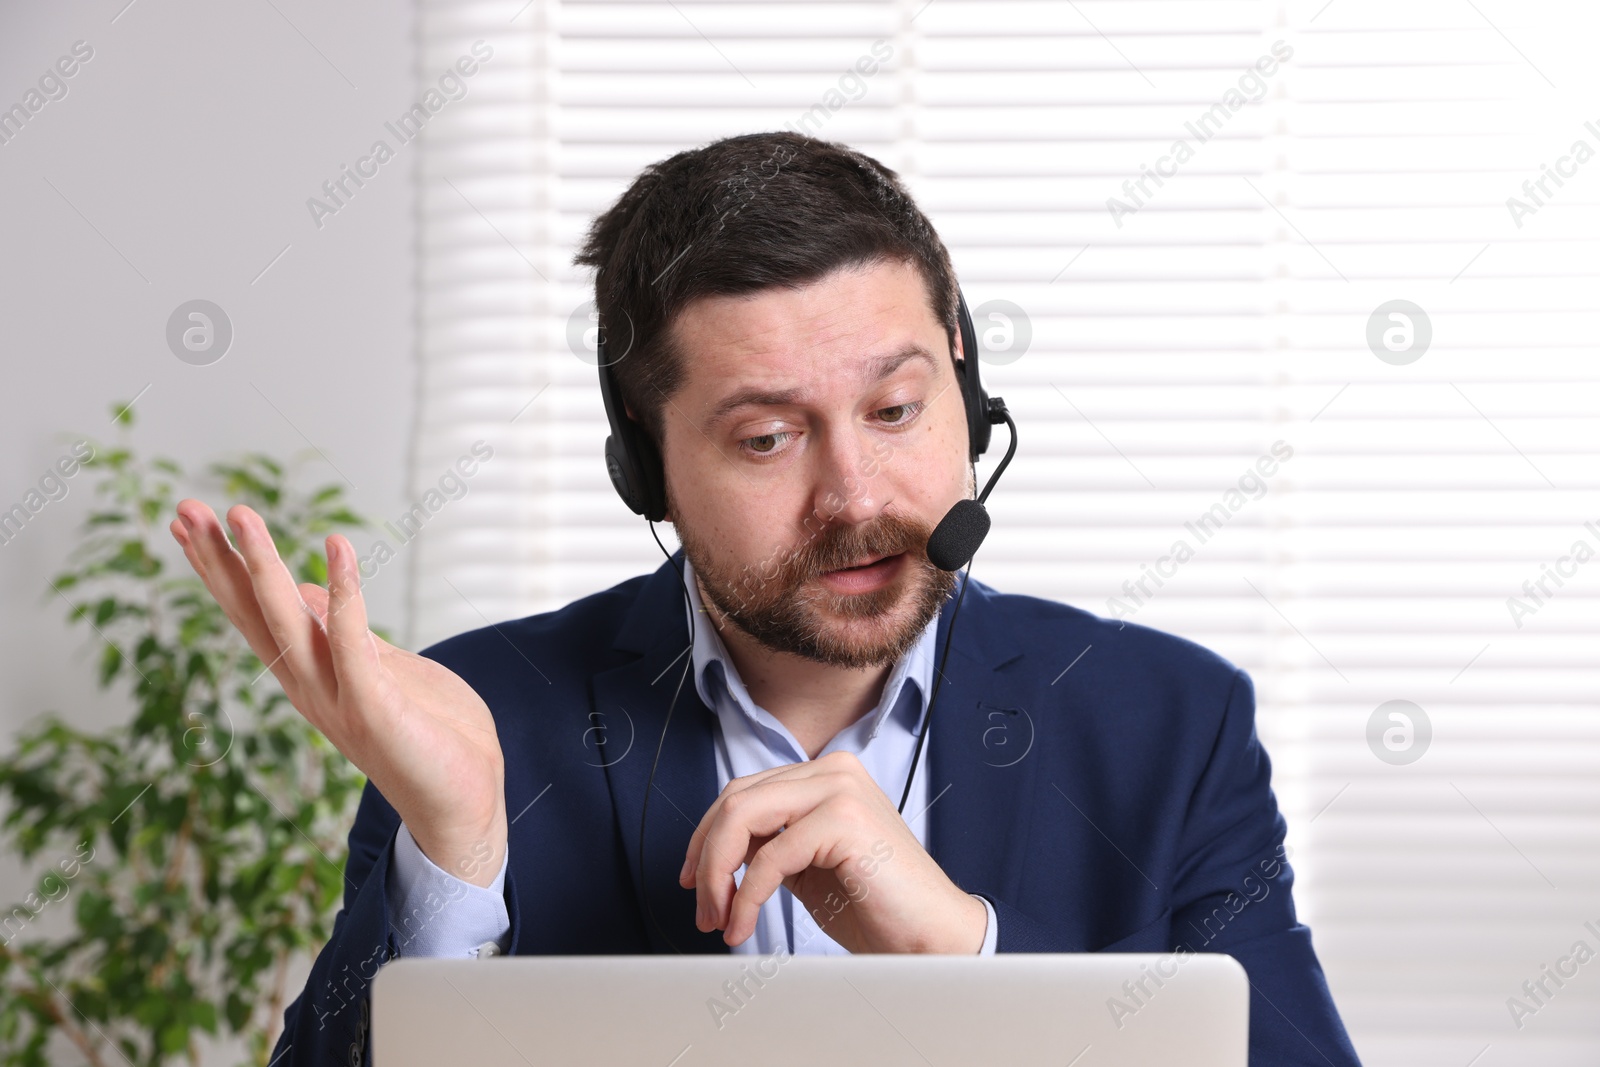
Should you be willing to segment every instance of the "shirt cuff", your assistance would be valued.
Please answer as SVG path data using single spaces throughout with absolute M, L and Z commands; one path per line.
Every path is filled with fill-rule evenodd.
M 434 864 L 424 853 L 402 821 L 396 836 L 385 888 L 392 905 L 392 933 L 398 943 L 400 957 L 473 958 L 503 953 L 508 945 L 511 924 L 504 897 L 504 886 L 509 858 L 509 847 L 492 885 L 483 888 L 458 878 Z
M 995 911 L 991 903 L 984 897 L 978 894 L 970 894 L 983 902 L 987 913 L 987 923 L 985 936 L 978 955 L 983 956 L 991 956 L 996 954 L 997 938 L 997 920 Z

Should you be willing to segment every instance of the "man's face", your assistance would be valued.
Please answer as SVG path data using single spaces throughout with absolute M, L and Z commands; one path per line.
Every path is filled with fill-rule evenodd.
M 911 264 L 881 263 L 868 268 L 837 272 L 799 290 L 776 288 L 744 296 L 702 298 L 681 311 L 673 327 L 685 361 L 683 384 L 663 405 L 663 451 L 669 514 L 709 602 L 734 624 L 769 648 L 840 667 L 863 668 L 893 663 L 910 647 L 954 588 L 955 575 L 936 569 L 926 557 L 927 536 L 955 502 L 972 494 L 964 409 L 944 330 L 931 313 L 921 275 Z

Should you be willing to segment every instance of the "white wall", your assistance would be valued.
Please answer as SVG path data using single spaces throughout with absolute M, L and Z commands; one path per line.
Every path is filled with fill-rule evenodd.
M 350 481 L 353 506 L 374 517 L 400 511 L 414 408 L 412 150 L 405 148 L 319 230 L 305 203 L 343 164 L 353 164 L 413 98 L 413 7 L 385 0 L 326 6 L 303 0 L 221 4 L 180 0 L 97 0 L 83 4 L 8 3 L 0 7 L 0 109 L 17 102 L 75 41 L 86 41 L 94 54 L 0 151 L 0 511 L 17 503 L 65 448 L 64 432 L 112 437 L 107 405 L 139 394 L 135 442 L 195 468 L 249 449 L 287 457 L 314 443 Z M 11 751 L 15 730 L 48 709 L 84 725 L 104 725 L 128 713 L 124 695 L 98 696 L 92 683 L 94 634 L 65 624 L 67 605 L 48 592 L 90 500 L 88 476 L 78 475 L 65 499 L 45 507 L 0 553 L 0 751 Z M 167 348 L 164 325 L 176 306 L 195 297 L 215 301 L 234 323 L 234 341 L 223 359 L 209 366 L 186 365 Z M 372 618 L 401 631 L 405 567 L 392 567 L 371 590 Z M 13 857 L 0 855 L 0 901 L 17 900 L 21 882 Z M 318 458 L 305 469 L 317 485 L 341 476 Z

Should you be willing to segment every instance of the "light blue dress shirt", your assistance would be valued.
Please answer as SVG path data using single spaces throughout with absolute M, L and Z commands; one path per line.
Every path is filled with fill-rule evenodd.
M 510 922 L 503 895 L 507 856 L 490 887 L 479 887 L 450 875 L 427 858 L 402 822 L 395 841 L 386 888 L 392 907 L 401 957 L 471 957 L 504 952 L 509 944 Z M 714 713 L 718 793 L 734 778 L 808 759 L 803 748 L 783 724 L 753 702 L 702 603 L 687 557 L 682 564 L 692 607 L 692 668 L 698 695 Z M 934 668 L 937 615 L 909 651 L 894 665 L 876 708 L 836 734 L 817 756 L 844 750 L 855 754 L 881 790 L 898 803 L 925 715 Z M 789 890 L 781 886 L 760 908 L 754 934 L 730 950 L 733 954 L 768 954 L 783 949 L 797 955 L 848 955 L 848 951 L 834 941 Z M 931 740 L 925 743 L 904 816 L 912 835 L 926 848 L 928 809 L 941 798 L 930 794 L 927 762 Z M 974 894 L 986 906 L 987 928 L 979 955 L 994 955 L 998 933 L 994 908 L 985 898 Z M 743 867 L 734 878 L 742 883 Z

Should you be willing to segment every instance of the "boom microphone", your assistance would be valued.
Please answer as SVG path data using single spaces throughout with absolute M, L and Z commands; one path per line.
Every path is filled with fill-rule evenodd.
M 1010 441 L 1007 452 L 977 499 L 964 499 L 956 502 L 934 529 L 928 541 L 926 550 L 929 560 L 943 571 L 955 571 L 966 565 L 975 554 L 989 531 L 991 522 L 984 503 L 1013 456 L 1017 446 L 1017 428 L 1002 399 L 997 397 L 989 400 L 987 415 L 990 423 L 1006 422 L 1010 430 Z
M 927 543 L 927 554 L 932 564 L 944 571 L 956 571 L 966 564 L 977 551 L 990 529 L 991 521 L 985 507 L 976 500 L 962 499 L 955 504 L 935 528 Z

